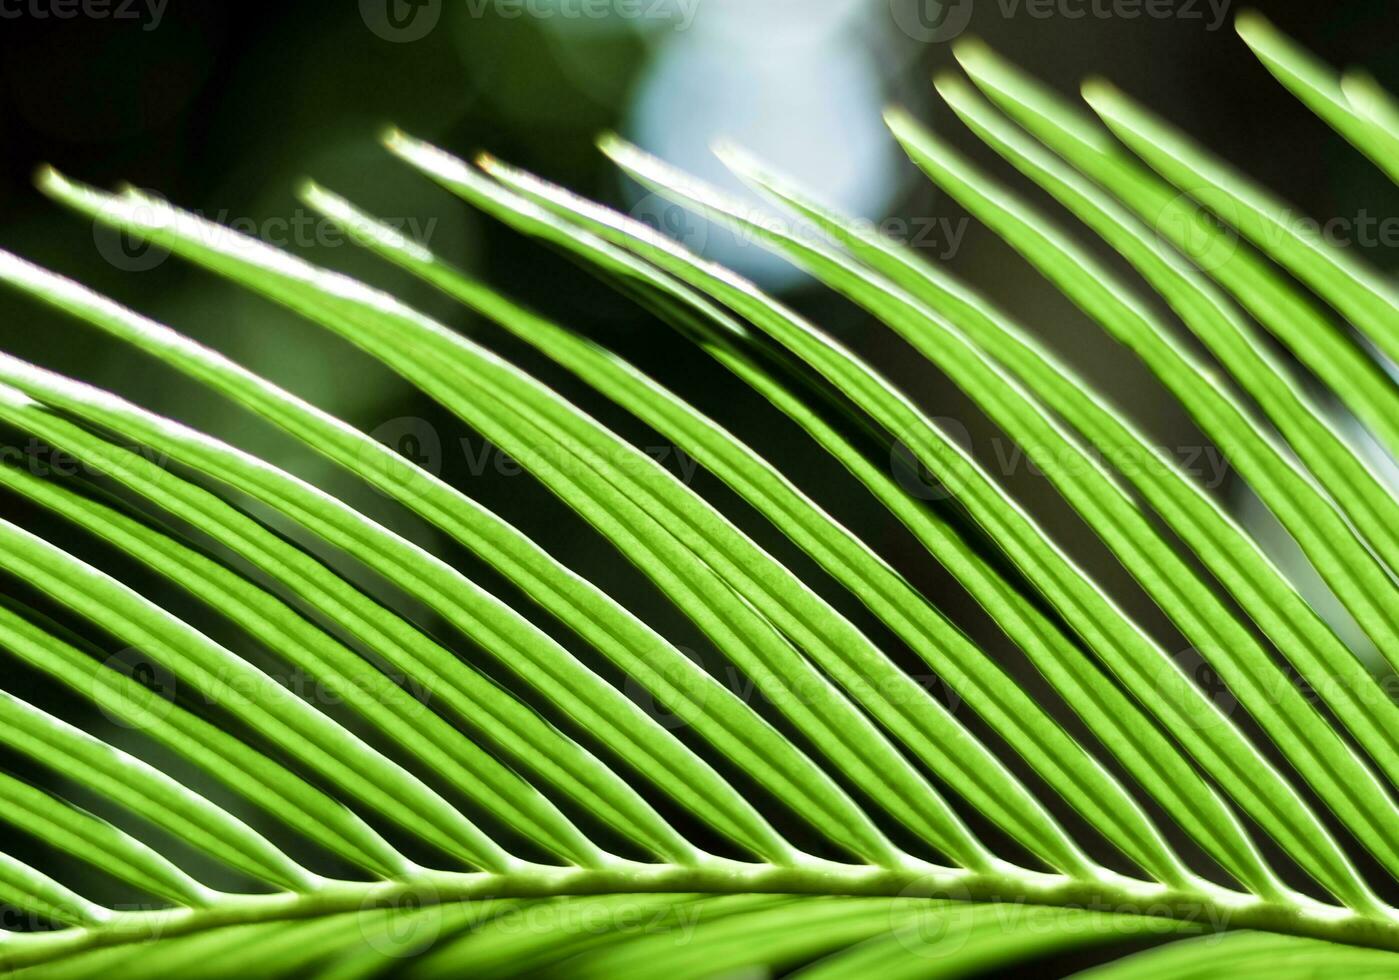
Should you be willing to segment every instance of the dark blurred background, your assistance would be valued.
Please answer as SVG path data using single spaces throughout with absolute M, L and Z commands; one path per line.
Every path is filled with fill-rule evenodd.
M 999 658 L 1017 656 L 943 572 L 783 420 L 646 313 L 559 256 L 498 226 L 390 157 L 376 135 L 389 122 L 465 157 L 479 148 L 661 224 L 777 292 L 894 376 L 932 414 L 963 428 L 970 445 L 1173 650 L 1185 645 L 1064 505 L 1025 466 L 1004 466 L 1007 445 L 954 388 L 874 323 L 785 267 L 646 200 L 592 145 L 597 133 L 613 129 L 684 168 L 718 180 L 722 173 L 705 148 L 714 137 L 731 137 L 860 215 L 918 230 L 926 254 L 993 296 L 1174 449 L 1204 445 L 1186 415 L 1136 361 L 909 166 L 882 126 L 880 107 L 901 102 L 1002 178 L 1010 174 L 938 101 L 928 79 L 955 64 L 946 41 L 929 39 L 912 0 L 532 0 L 428 0 L 398 27 L 387 21 L 385 0 L 267 4 L 115 0 L 106 17 L 54 15 L 60 4 L 0 3 L 0 147 L 0 246 L 74 277 L 207 343 L 387 441 L 423 431 L 442 474 L 540 539 L 555 555 L 601 584 L 717 670 L 705 641 L 578 519 L 387 370 L 313 325 L 174 259 L 149 263 L 35 191 L 31 174 L 42 163 L 104 188 L 126 181 L 312 259 L 384 286 L 536 371 L 641 445 L 661 449 L 664 441 L 437 294 L 356 250 L 304 209 L 292 192 L 298 177 L 311 176 L 513 296 L 612 346 L 747 437 L 832 512 L 855 527 Z M 971 16 L 966 29 L 1067 94 L 1088 74 L 1103 74 L 1313 216 L 1399 215 L 1394 186 L 1276 84 L 1233 32 L 1229 0 L 1178 2 L 1171 17 L 1096 15 L 1109 4 L 1073 3 L 1086 17 L 1032 16 L 1030 0 L 963 0 L 952 17 Z M 461 550 L 271 430 L 156 363 L 0 288 L 0 348 L 113 390 L 235 442 L 330 488 L 518 600 Z M 1392 0 L 1265 0 L 1255 6 L 1332 64 L 1363 64 L 1393 89 L 1399 86 L 1399 18 Z M 251 645 L 184 596 L 8 496 L 2 513 L 116 572 L 240 651 Z M 139 738 L 22 670 L 5 686 L 123 745 Z M 701 472 L 692 484 L 803 573 L 811 565 Z M 814 580 L 847 612 L 892 649 L 897 646 L 855 601 Z M 1247 517 L 1249 502 L 1226 471 L 1200 476 Z M 4 584 L 15 601 L 58 615 L 43 598 L 16 582 Z M 105 652 L 121 646 L 94 628 L 59 617 Z M 1394 251 L 1358 244 L 1377 267 L 1393 269 Z M 2 763 L 46 782 L 42 771 L 6 756 Z M 71 863 L 49 854 L 51 866 L 76 875 Z

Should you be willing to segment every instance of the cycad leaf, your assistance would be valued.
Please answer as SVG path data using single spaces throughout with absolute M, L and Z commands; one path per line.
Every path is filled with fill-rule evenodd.
M 0 608 L 0 646 L 103 708 L 107 713 L 179 754 L 235 792 L 310 839 L 375 874 L 389 876 L 405 871 L 408 862 L 345 807 L 278 763 L 122 673 L 102 666 L 89 656 L 7 609 Z M 304 887 L 311 882 L 302 869 L 289 869 L 279 856 L 273 863 L 273 881 L 287 876 L 290 887 Z M 227 835 L 227 829 L 217 825 L 209 830 L 212 839 Z M 0 470 L 10 483 L 10 470 Z
M 979 345 L 1018 375 L 1041 399 L 1084 434 L 1144 496 L 1277 643 L 1308 682 L 1352 729 L 1393 781 L 1399 780 L 1399 745 L 1395 741 L 1399 712 L 1380 686 L 1252 541 L 1203 490 L 1167 461 L 1158 459 L 1158 449 L 1117 410 L 1093 396 L 1085 379 L 1077 376 L 987 301 L 937 269 L 918 260 L 912 251 L 865 230 L 820 204 L 744 156 L 728 152 L 724 158 L 746 178 L 836 238 L 855 255 L 961 326 Z M 1267 687 L 1291 683 L 1281 673 L 1258 664 Z
M 1369 950 L 1350 949 L 1294 937 L 1241 932 L 1234 934 L 1175 942 L 1075 975 L 1086 980 L 1161 980 L 1165 978 L 1210 975 L 1221 969 L 1236 975 L 1264 977 L 1281 973 L 1302 976 L 1343 972 L 1348 976 L 1377 978 L 1389 975 L 1394 966 L 1388 958 Z
M 423 704 L 323 631 L 303 619 L 276 597 L 199 553 L 107 507 L 16 469 L 0 472 L 1 481 L 143 561 L 176 584 L 189 589 L 273 650 L 298 666 L 352 706 L 390 738 L 473 799 L 548 848 L 582 865 L 600 861 L 597 848 L 535 789 L 455 731 Z M 396 866 L 379 864 L 396 872 L 404 870 L 400 858 Z
M 1394 973 L 1399 914 L 1386 903 L 1396 879 L 1396 710 L 1386 691 L 1214 499 L 1154 453 L 1142 431 L 990 303 L 730 148 L 729 165 L 830 240 L 800 236 L 613 138 L 603 148 L 643 183 L 762 242 L 881 319 L 931 361 L 1037 460 L 1057 489 L 1236 693 L 1251 717 L 1234 722 L 1000 484 L 879 371 L 751 283 L 624 217 L 484 156 L 477 169 L 394 132 L 392 152 L 483 210 L 577 258 L 683 334 L 802 429 L 961 583 L 1064 701 L 1043 704 L 909 581 L 745 440 L 621 357 L 506 298 L 314 184 L 300 193 L 365 244 L 524 341 L 692 457 L 820 571 L 809 584 L 702 495 L 531 375 L 390 296 L 132 191 L 107 196 L 43 171 L 42 188 L 92 218 L 160 245 L 296 311 L 374 356 L 513 457 L 672 602 L 767 705 L 753 707 L 638 617 L 496 514 L 364 434 L 214 352 L 56 275 L 0 252 L 0 278 L 157 358 L 263 418 L 390 499 L 376 521 L 308 482 L 167 416 L 7 355 L 0 355 L 0 422 L 89 466 L 99 481 L 78 487 L 7 465 L 0 484 L 99 542 L 95 559 L 0 520 L 0 567 L 61 619 L 12 598 L 0 603 L 0 648 L 135 731 L 100 740 L 26 699 L 0 692 L 0 724 L 16 773 L 0 772 L 0 816 L 64 860 L 54 869 L 0 854 L 0 900 L 17 907 L 24 933 L 0 933 L 0 970 L 35 977 L 711 976 L 753 970 L 821 976 L 963 976 L 1064 954 L 1102 959 L 1104 942 L 1173 940 L 1104 968 L 1122 977 L 1308 972 Z M 896 112 L 890 120 L 916 160 L 1144 359 L 1230 456 L 1390 662 L 1396 661 L 1399 504 L 1232 303 L 1236 300 L 1332 387 L 1382 440 L 1399 443 L 1398 396 L 1384 368 L 1304 292 L 1244 246 L 1209 268 L 1209 249 L 1235 242 L 1108 137 L 982 50 L 960 49 L 980 84 L 1056 158 L 955 83 L 940 86 L 977 135 L 1056 197 L 1135 266 L 1258 404 L 1256 414 L 1078 245 Z M 1136 138 L 1157 125 L 1138 109 L 1102 94 L 1114 128 L 1169 179 L 1195 189 L 1385 352 L 1398 348 L 1392 287 L 1347 256 L 1286 232 L 1272 202 L 1202 156 Z M 1384 162 L 1399 121 L 1392 99 L 1358 72 L 1340 80 L 1253 18 L 1240 25 L 1274 73 L 1362 149 Z M 414 512 L 501 577 L 519 610 L 390 527 L 400 508 Z M 975 721 L 945 706 L 839 609 L 856 601 L 977 712 Z M 899 485 L 904 458 L 933 472 L 951 497 L 928 508 Z M 1390 874 L 1371 883 L 1313 807 L 1320 803 Z M 335 708 L 274 679 L 285 665 L 344 698 Z M 1169 820 L 1219 863 L 1208 869 L 1157 828 Z M 97 565 L 115 557 L 140 566 L 140 593 Z M 392 609 L 406 601 L 445 624 L 441 639 Z M 1112 844 L 1150 880 L 1112 871 L 1098 853 Z M 1059 719 L 1066 706 L 1101 745 L 1080 744 Z M 129 645 L 111 658 L 65 623 Z M 688 729 L 671 731 L 640 706 L 662 702 Z M 111 886 L 134 889 L 151 902 L 92 901 Z M 168 667 L 179 687 L 141 683 L 150 662 Z M 1307 874 L 1344 908 L 1291 890 Z M 571 634 L 558 640 L 530 618 L 542 613 Z M 1147 229 L 1163 215 L 1184 216 L 1185 229 Z M 1214 947 L 1176 936 L 1225 930 Z M 1251 834 L 1288 865 L 1275 874 Z M 1292 686 L 1291 667 L 1330 713 Z M 1302 775 L 1298 793 L 1269 753 Z M 1209 881 L 1222 868 L 1245 892 Z
M 1399 504 L 1302 391 L 1288 369 L 1262 352 L 1263 342 L 1218 289 L 1176 259 L 1151 230 L 1128 215 L 1094 187 L 1073 175 L 998 117 L 957 78 L 944 78 L 938 85 L 944 96 L 976 133 L 1053 194 L 1132 262 L 1264 410 L 1293 448 L 1301 462 L 1336 502 L 1335 510 L 1354 525 L 1354 532 L 1341 519 L 1332 522 L 1332 533 L 1340 535 L 1338 549 L 1357 536 L 1361 540 L 1342 552 L 1347 562 L 1357 562 L 1358 583 L 1349 583 L 1351 593 L 1384 594 L 1385 571 L 1369 564 L 1363 545 L 1368 545 L 1391 569 L 1399 567 Z M 1285 467 L 1272 467 L 1286 490 L 1301 500 L 1301 507 L 1330 506 L 1300 475 L 1293 477 Z M 1394 628 L 1376 609 L 1353 612 L 1368 629 Z M 1374 637 L 1381 649 L 1391 649 L 1393 634 Z M 1239 464 L 1246 478 L 1252 475 L 1247 456 Z M 1269 506 L 1276 506 L 1276 496 L 1259 489 Z M 1161 363 L 1147 352 L 1150 364 Z
M 1162 699 L 1159 693 L 1178 665 L 1085 575 L 974 461 L 882 380 L 831 341 L 818 342 L 813 329 L 790 317 L 767 321 L 780 329 L 783 342 L 792 344 L 892 430 L 965 502 L 978 521 L 988 529 L 1087 643 L 1149 710 L 1153 711 L 1230 793 L 1328 888 L 1340 890 L 1361 907 L 1372 906 L 1374 900 L 1347 858 L 1301 799 L 1230 721 L 1190 680 L 1181 676 L 1176 698 Z M 661 189 L 721 215 L 728 210 L 712 191 L 632 148 L 611 144 L 608 148 L 626 170 Z M 1370 837 L 1383 850 L 1383 838 Z
M 193 374 L 285 428 L 443 528 L 514 579 L 528 593 L 650 689 L 673 711 L 835 840 L 842 840 L 862 818 L 848 797 L 825 774 L 742 701 L 606 595 L 557 563 L 524 535 L 447 484 L 405 461 L 389 449 L 213 352 L 72 283 L 23 262 L 0 256 L 0 276 Z M 753 846 L 775 860 L 784 857 L 788 846 L 770 832 L 754 837 Z
M 635 536 L 670 553 L 669 568 L 638 554 L 638 566 L 650 574 L 673 575 L 675 567 L 686 568 L 702 582 L 721 570 L 748 601 L 724 589 L 695 590 L 712 606 L 722 607 L 727 624 L 750 622 L 742 643 L 750 653 L 741 655 L 736 637 L 726 637 L 725 652 L 749 661 L 761 637 L 767 659 L 754 679 L 780 668 L 780 689 L 769 694 L 802 722 L 825 730 L 818 745 L 848 759 L 859 783 L 903 822 L 966 866 L 989 868 L 993 860 L 932 786 L 894 748 L 891 742 L 757 613 L 778 623 L 848 686 L 866 694 L 864 704 L 898 724 L 914 750 L 945 766 L 938 744 L 914 737 L 908 716 L 918 705 L 884 701 L 868 695 L 888 663 L 851 625 L 669 473 L 524 374 L 388 297 L 211 228 L 194 231 L 193 219 L 168 212 L 151 222 L 149 203 L 131 197 L 106 203 L 101 213 L 127 222 L 210 264 L 289 304 L 364 346 L 513 455 L 583 514 L 635 515 L 621 522 Z M 434 607 L 451 619 L 455 610 L 438 599 Z M 501 411 L 511 412 L 511 425 L 501 426 Z M 676 542 L 693 545 L 687 556 L 675 547 Z M 701 562 L 693 547 L 705 550 L 709 561 Z M 250 256 L 261 264 L 248 270 Z
M 6 744 L 79 783 L 91 788 L 135 814 L 229 865 L 258 879 L 299 891 L 311 890 L 317 879 L 243 822 L 147 764 L 6 693 L 0 695 L 0 725 Z
M 190 906 L 206 905 L 211 897 L 210 889 L 196 881 L 156 851 L 98 817 L 70 805 L 7 774 L 0 773 L 0 802 L 5 808 L 5 819 L 20 830 L 28 826 L 42 827 L 44 840 L 119 879 L 134 885 L 149 894 Z
M 601 266 L 632 275 L 701 312 L 702 318 L 691 325 L 705 349 L 795 420 L 845 466 L 943 562 L 1024 649 L 1059 692 L 1151 792 L 1158 797 L 1231 872 L 1261 893 L 1274 893 L 1278 887 L 1270 871 L 1262 865 L 1235 818 L 1162 737 L 1152 722 L 1081 656 L 1057 625 L 1026 600 L 953 531 L 909 498 L 888 472 L 875 466 L 816 413 L 771 378 L 734 345 L 746 330 L 695 292 L 646 265 L 612 251 L 578 229 L 547 220 L 535 209 L 503 194 L 474 193 L 471 200 L 518 227 L 578 253 Z M 723 296 L 721 273 L 633 220 L 598 207 L 495 162 L 488 164 L 497 177 L 558 213 L 574 219 L 589 230 L 635 250 L 688 281 Z M 1122 842 L 1140 835 L 1140 829 L 1127 825 L 1116 839 Z M 1127 853 L 1142 854 L 1125 845 Z
M 1079 771 L 1063 774 L 1059 780 L 1091 780 L 1097 792 L 1106 789 L 1102 776 L 1081 765 L 1066 735 L 915 590 L 853 535 L 838 525 L 753 450 L 632 366 L 546 320 L 507 304 L 434 257 L 393 247 L 390 228 L 371 225 L 365 217 L 321 190 L 308 195 L 308 202 L 336 218 L 365 241 L 468 304 L 481 308 L 502 326 L 538 348 L 656 429 L 727 483 L 821 563 L 833 577 L 857 595 L 919 654 L 962 690 L 975 683 L 972 695 L 1000 730 L 1024 736 L 1013 741 L 1038 750 L 1032 761 L 1042 763 L 1068 756 Z M 1063 853 L 1050 817 L 1012 781 L 1002 778 L 972 799 L 979 808 L 1046 854 Z M 956 732 L 966 769 L 995 779 L 1000 767 L 980 744 Z M 1155 871 L 1179 875 L 1158 839 L 1147 830 L 1144 845 L 1134 841 L 1134 853 L 1151 853 L 1145 862 Z M 899 698 L 912 695 L 909 686 L 884 687 L 886 694 Z M 1130 799 L 1120 794 L 1113 797 L 1115 805 L 1131 808 Z M 949 661 L 942 651 L 955 651 L 958 661 Z M 1033 819 L 1013 817 L 1017 809 Z
M 1161 606 L 1220 672 L 1324 797 L 1391 868 L 1399 868 L 1399 853 L 1389 853 L 1386 829 L 1391 809 L 1382 787 L 1273 664 L 1265 650 L 1147 522 L 1132 503 L 1076 442 L 1062 432 L 1000 366 L 985 358 L 959 330 L 916 303 L 889 282 L 865 272 L 845 256 L 743 217 L 728 206 L 710 204 L 707 214 L 720 213 L 763 241 L 776 241 L 781 250 L 815 272 L 823 280 L 880 317 L 955 379 L 1021 445 L 1035 448 L 1044 461 L 1040 467 L 1097 530 Z M 1371 728 L 1375 743 L 1386 759 L 1394 749 L 1380 730 Z M 1335 779 L 1337 770 L 1345 770 L 1349 775 Z
M 179 679 L 215 699 L 222 707 L 303 764 L 341 785 L 354 787 L 355 796 L 435 846 L 485 869 L 502 870 L 516 862 L 425 784 L 226 649 L 103 572 L 7 522 L 0 522 L 0 541 L 5 545 L 0 565 L 34 584 L 59 602 L 151 656 Z M 7 418 L 14 418 L 7 405 L 0 409 Z
M 107 910 L 86 899 L 39 871 L 0 852 L 0 898 L 13 905 L 37 914 L 53 923 L 83 927 L 99 927 L 107 918 Z
M 48 402 L 156 448 L 277 507 L 352 554 L 373 555 L 372 546 L 405 556 L 405 565 L 396 567 L 405 579 L 413 558 L 444 576 L 459 574 L 329 497 L 266 464 L 245 457 L 227 445 L 146 412 L 119 399 L 10 359 L 0 361 L 0 377 L 42 394 Z M 471 707 L 492 702 L 494 711 L 531 725 L 531 730 L 521 733 L 557 753 L 565 753 L 573 768 L 566 780 L 584 799 L 597 800 L 600 812 L 662 851 L 672 850 L 679 859 L 688 859 L 694 850 L 633 791 L 608 796 L 588 787 L 590 780 L 625 787 L 618 777 L 596 760 L 588 758 L 577 745 L 559 739 L 527 709 L 510 707 L 517 702 L 440 649 L 430 665 L 446 689 L 450 684 Z M 232 511 L 187 485 L 182 487 L 159 469 L 153 474 L 138 456 L 118 450 L 105 456 L 74 426 L 35 419 L 32 412 L 21 424 L 101 465 L 119 478 L 126 478 L 120 463 L 149 472 L 143 491 L 163 490 L 172 506 L 182 497 L 202 501 L 204 522 L 216 513 L 226 525 L 239 523 Z M 444 828 L 433 831 L 400 806 L 387 802 L 389 815 L 398 815 L 413 832 L 429 832 L 434 843 L 457 852 Z M 436 810 L 462 834 L 472 834 L 446 805 L 425 802 L 424 812 Z M 494 622 L 511 621 L 514 629 L 528 628 L 502 604 L 490 603 L 487 608 L 500 614 Z M 485 851 L 500 868 L 516 863 L 493 844 L 484 844 Z M 447 606 L 446 591 L 437 592 L 437 602 L 462 625 L 470 622 L 453 606 Z M 551 642 L 538 633 L 529 659 L 538 660 Z M 316 577 L 325 588 L 332 586 L 307 565 L 305 574 Z M 615 722 L 598 721 L 597 730 L 615 728 Z M 376 544 L 368 545 L 357 532 Z M 515 650 L 526 646 L 517 639 Z

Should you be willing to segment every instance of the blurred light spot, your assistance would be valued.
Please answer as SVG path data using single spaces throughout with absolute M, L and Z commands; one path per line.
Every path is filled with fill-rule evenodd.
M 882 123 L 883 69 L 875 39 L 860 43 L 856 17 L 863 5 L 853 0 L 779 0 L 765 4 L 707 0 L 695 15 L 691 30 L 654 36 L 659 48 L 630 109 L 624 135 L 645 149 L 705 180 L 736 192 L 743 187 L 708 150 L 715 138 L 728 138 L 813 189 L 833 205 L 857 213 L 882 213 L 898 189 L 898 150 Z M 665 213 L 658 226 L 674 237 L 703 243 L 704 255 L 732 267 L 770 290 L 780 290 L 800 280 L 802 274 L 752 241 L 716 227 L 701 236 L 688 224 L 702 219 Z M 633 205 L 644 201 L 647 191 L 625 182 Z

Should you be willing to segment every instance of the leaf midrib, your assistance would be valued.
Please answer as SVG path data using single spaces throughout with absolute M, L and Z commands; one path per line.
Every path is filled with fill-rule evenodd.
M 1399 952 L 1399 915 L 1380 917 L 1355 913 L 1300 898 L 1295 904 L 1266 901 L 1200 881 L 1194 889 L 1178 889 L 1111 874 L 1095 880 L 1040 873 L 1008 865 L 990 874 L 944 868 L 909 858 L 900 868 L 838 864 L 811 857 L 786 867 L 709 857 L 692 866 L 636 863 L 619 859 L 606 867 L 593 869 L 527 864 L 504 874 L 422 870 L 398 879 L 372 882 L 331 881 L 311 892 L 224 896 L 209 907 L 115 912 L 99 927 L 13 937 L 0 946 L 0 969 L 8 970 L 49 961 L 89 949 L 192 934 L 206 929 L 269 921 L 299 919 L 369 908 L 422 906 L 492 898 L 540 898 L 627 893 L 786 894 L 953 899 L 957 901 L 1002 901 L 1151 916 L 1209 929 L 1252 929 Z

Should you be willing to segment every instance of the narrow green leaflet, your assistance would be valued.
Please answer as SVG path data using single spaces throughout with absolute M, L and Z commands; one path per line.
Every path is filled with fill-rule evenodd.
M 1351 106 L 1375 125 L 1378 141 L 1384 149 L 1384 162 L 1376 161 L 1389 172 L 1392 179 L 1399 183 L 1399 166 L 1395 162 L 1399 157 L 1399 99 L 1384 88 L 1368 72 L 1352 69 L 1345 72 L 1341 78 L 1341 88 Z
M 790 975 L 801 980 L 856 980 L 877 975 L 882 980 L 928 980 L 979 975 L 1006 968 L 1033 958 L 1071 951 L 1090 951 L 1096 946 L 1163 934 L 1159 926 L 1144 917 L 1079 910 L 1062 910 L 1001 905 L 968 904 L 943 910 L 925 910 L 913 922 L 817 961 Z M 1188 925 L 1174 922 L 1172 931 L 1195 931 Z
M 19 971 L 15 977 L 43 976 L 50 980 L 81 980 L 89 978 L 144 980 L 152 976 L 197 976 L 204 980 L 243 980 L 248 977 L 271 978 L 314 976 L 322 980 L 341 974 L 326 971 L 349 951 L 363 950 L 373 956 L 380 968 L 395 961 L 404 966 L 425 942 L 448 940 L 454 931 L 486 923 L 494 913 L 521 904 L 518 900 L 488 901 L 429 905 L 425 907 L 376 907 L 315 917 L 216 928 L 154 944 L 124 945 L 97 949 L 70 957 L 60 963 Z
M 195 551 L 106 506 L 90 501 L 62 486 L 14 469 L 0 470 L 0 481 L 148 564 L 152 569 L 214 608 L 317 681 L 327 697 L 342 699 L 403 749 L 450 782 L 476 805 L 485 807 L 514 828 L 575 863 L 594 866 L 604 860 L 597 847 L 563 816 L 540 792 L 461 735 L 425 705 L 335 639 L 300 616 L 278 598 Z
M 619 944 L 624 940 L 664 934 L 676 940 L 688 939 L 699 922 L 711 922 L 726 916 L 740 915 L 801 900 L 789 896 L 767 895 L 710 896 L 700 895 L 628 895 L 587 897 L 577 904 L 554 900 L 504 911 L 457 939 L 440 945 L 415 966 L 415 980 L 450 980 L 469 972 L 474 978 L 506 980 L 535 970 L 541 971 L 580 954 Z
M 69 804 L 6 773 L 0 773 L 0 800 L 5 820 L 21 830 L 26 830 L 42 838 L 45 842 L 74 856 L 118 879 L 133 885 L 150 895 L 167 899 L 175 903 L 196 907 L 209 904 L 214 895 L 211 889 L 195 880 L 156 851 L 100 818 Z
M 928 904 L 917 900 L 834 897 L 805 899 L 768 908 L 699 922 L 685 944 L 677 946 L 675 937 L 664 933 L 636 938 L 627 944 L 615 944 L 570 960 L 569 974 L 582 980 L 596 980 L 645 974 L 650 963 L 663 961 L 666 976 L 682 980 L 696 980 L 737 971 L 746 964 L 757 962 L 776 974 L 811 957 L 856 943 L 929 913 Z M 936 902 L 934 908 L 958 907 Z
M 604 267 L 635 276 L 702 313 L 690 330 L 705 349 L 790 416 L 869 488 L 961 581 L 1024 650 L 1056 688 L 1150 792 L 1157 796 L 1229 871 L 1260 894 L 1275 894 L 1281 886 L 1260 859 L 1232 813 L 1189 767 L 1149 719 L 1080 654 L 1068 638 L 981 559 L 957 534 L 908 496 L 887 471 L 874 466 L 814 412 L 734 349 L 745 329 L 694 292 L 646 266 L 625 262 L 575 227 L 563 227 L 542 218 L 536 209 L 504 196 L 481 194 L 472 199 L 521 229 L 578 252 Z M 783 318 L 791 315 L 727 272 L 703 262 L 643 225 L 493 162 L 489 166 L 498 177 L 557 212 L 582 222 L 584 227 L 632 249 L 697 286 L 737 304 L 752 296 L 754 312 Z
M 469 723 L 495 730 L 498 741 L 615 826 L 677 858 L 690 858 L 694 851 L 629 787 L 580 746 L 562 736 L 535 713 L 405 622 L 377 606 L 367 606 L 356 591 L 316 562 L 205 491 L 184 482 L 134 453 L 104 444 L 62 420 L 31 411 L 18 423 L 88 460 L 162 506 L 212 534 L 275 576 L 290 578 L 294 586 L 333 614 L 334 621 L 351 624 L 375 641 L 391 663 L 425 683 Z M 148 439 L 173 458 L 186 455 L 218 477 L 255 495 L 265 483 L 250 480 L 245 457 L 230 447 L 112 397 L 12 359 L 0 359 L 0 376 L 43 393 L 46 399 L 136 440 Z M 317 503 L 331 498 L 319 496 L 290 477 L 258 463 L 252 468 L 271 481 Z M 300 518 L 315 511 L 304 507 L 292 515 Z M 354 514 L 336 501 L 337 512 Z
M 1353 101 L 1336 72 L 1279 30 L 1258 12 L 1249 10 L 1241 13 L 1234 22 L 1237 32 L 1274 76 L 1308 107 L 1394 179 L 1399 182 L 1399 156 L 1394 155 L 1399 146 L 1392 132 L 1385 130 L 1370 114 L 1360 107 L 1374 104 L 1363 92 Z
M 665 705 L 837 843 L 867 819 L 835 782 L 741 699 L 599 589 L 562 566 L 535 543 L 493 513 L 428 472 L 408 463 L 391 449 L 211 351 L 76 284 L 0 252 L 0 279 L 5 279 L 176 366 L 279 425 L 437 525 L 514 580 L 529 595 L 657 695 Z M 773 832 L 754 837 L 753 848 L 774 860 L 785 860 L 786 844 Z
M 1175 980 L 1179 978 L 1206 978 L 1224 975 L 1253 977 L 1304 976 L 1340 976 L 1381 979 L 1393 975 L 1394 959 L 1379 951 L 1353 948 L 1291 936 L 1241 931 L 1178 941 L 1149 950 L 1074 975 L 1082 980 Z
M 242 821 L 142 761 L 5 692 L 0 692 L 0 733 L 8 746 L 94 791 L 225 864 L 259 879 L 296 891 L 311 891 L 321 879 L 297 864 Z
M 7 609 L 0 606 L 0 645 L 33 667 L 47 673 L 124 724 L 138 730 L 183 757 L 286 826 L 375 875 L 391 877 L 407 872 L 411 864 L 350 810 L 285 767 L 115 669 L 111 669 Z M 12 486 L 14 479 L 9 469 L 0 469 L 0 477 Z
M 863 601 L 984 715 L 1051 783 L 1102 826 L 1118 829 L 1124 850 L 1159 879 L 1182 881 L 1183 870 L 1123 791 L 1019 687 L 899 575 L 741 441 L 629 364 L 552 323 L 509 304 L 429 253 L 403 249 L 394 230 L 375 223 L 326 192 L 318 190 L 307 198 L 315 208 L 333 216 L 366 244 L 448 292 L 538 348 L 656 429 L 736 490 Z
M 1241 233 L 1307 285 L 1348 320 L 1392 361 L 1399 361 L 1399 300 L 1393 287 L 1380 274 L 1326 240 L 1321 233 L 1322 224 L 1295 213 L 1294 209 L 1211 155 L 1106 82 L 1094 81 L 1084 87 L 1083 96 L 1109 127 L 1133 151 L 1161 175 Z
M 86 899 L 39 871 L 0 852 L 0 899 L 17 907 L 38 915 L 52 923 L 85 927 L 99 927 L 107 917 L 107 910 Z
M 1208 494 L 1167 461 L 1122 411 L 1094 396 L 1088 383 L 1060 362 L 1001 310 L 907 248 L 859 227 L 741 153 L 729 149 L 723 155 L 729 165 L 749 181 L 820 227 L 862 260 L 962 327 L 981 347 L 1013 371 L 1046 403 L 1086 436 L 1144 496 L 1268 634 L 1309 683 L 1370 750 L 1373 758 L 1395 783 L 1399 783 L 1399 708 L 1254 542 Z M 1292 682 L 1275 671 L 1268 684 Z

